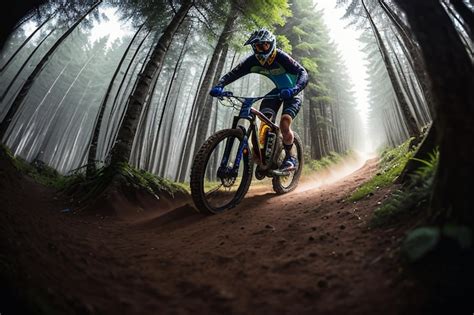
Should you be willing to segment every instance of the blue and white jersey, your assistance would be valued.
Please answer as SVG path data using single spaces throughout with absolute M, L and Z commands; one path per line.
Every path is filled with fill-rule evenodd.
M 244 60 L 228 73 L 219 80 L 218 85 L 225 86 L 250 73 L 257 73 L 268 77 L 275 85 L 278 89 L 287 88 L 295 88 L 295 95 L 305 88 L 308 82 L 308 75 L 306 70 L 300 64 L 287 54 L 279 49 L 276 49 L 273 55 L 269 57 L 268 62 L 263 65 L 259 62 L 255 55 L 251 55 Z

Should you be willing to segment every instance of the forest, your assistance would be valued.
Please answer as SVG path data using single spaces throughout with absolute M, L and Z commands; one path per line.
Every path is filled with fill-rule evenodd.
M 474 189 L 474 148 L 473 3 L 463 0 L 410 1 L 406 0 L 180 0 L 162 1 L 122 0 L 29 0 L 15 5 L 11 12 L 3 12 L 0 40 L 0 282 L 0 314 L 82 314 L 141 313 L 332 314 L 472 314 L 474 307 L 469 292 L 474 292 L 473 212 L 469 197 Z M 296 60 L 308 73 L 308 83 L 300 93 L 301 107 L 292 124 L 299 167 L 290 175 L 273 170 L 257 173 L 265 162 L 257 149 L 264 123 L 239 125 L 235 117 L 242 115 L 238 97 L 259 98 L 275 87 L 268 77 L 253 72 L 224 87 L 237 97 L 212 97 L 209 93 L 222 77 L 252 55 L 251 47 L 243 45 L 253 31 L 263 28 L 270 30 L 276 36 L 276 46 Z M 364 82 L 356 82 L 351 65 L 327 21 L 327 8 L 341 12 L 339 19 L 346 29 L 354 30 L 365 67 Z M 212 198 L 226 198 L 226 194 L 235 195 L 224 211 L 210 206 Z M 226 176 L 222 175 L 222 154 L 240 157 L 226 165 Z M 282 143 L 279 139 L 273 163 L 281 163 Z M 357 88 L 365 83 L 366 102 L 362 105 Z M 214 186 L 229 188 L 216 197 Z

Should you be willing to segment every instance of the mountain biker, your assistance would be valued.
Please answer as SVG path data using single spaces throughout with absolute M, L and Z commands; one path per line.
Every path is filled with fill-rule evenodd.
M 298 161 L 292 153 L 292 149 L 294 140 L 294 136 L 291 126 L 293 120 L 299 111 L 301 106 L 301 99 L 296 95 L 304 89 L 308 82 L 308 76 L 307 72 L 300 64 L 287 54 L 281 50 L 276 48 L 276 40 L 274 35 L 267 29 L 260 29 L 253 33 L 244 45 L 251 45 L 254 53 L 248 57 L 221 78 L 216 86 L 211 89 L 210 95 L 216 97 L 222 96 L 224 87 L 245 75 L 252 73 L 257 73 L 266 76 L 275 84 L 276 88 L 269 92 L 267 95 L 272 95 L 279 94 L 281 99 L 265 99 L 261 102 L 260 111 L 275 123 L 277 112 L 283 102 L 283 109 L 280 124 L 285 152 L 285 158 L 280 168 L 281 171 L 290 171 L 295 170 L 298 166 Z

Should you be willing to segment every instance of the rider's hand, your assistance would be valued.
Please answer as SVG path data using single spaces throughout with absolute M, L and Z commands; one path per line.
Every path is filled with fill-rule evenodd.
M 287 100 L 292 98 L 294 94 L 294 93 L 293 89 L 289 88 L 284 88 L 280 90 L 280 98 L 284 100 Z
M 210 90 L 210 95 L 214 97 L 218 97 L 222 96 L 223 92 L 223 87 L 219 85 L 218 85 L 214 87 Z

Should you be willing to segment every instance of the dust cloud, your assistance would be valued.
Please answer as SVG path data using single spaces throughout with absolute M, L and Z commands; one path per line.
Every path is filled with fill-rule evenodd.
M 303 176 L 301 179 L 296 192 L 302 192 L 306 191 L 320 188 L 338 181 L 360 169 L 365 163 L 368 160 L 376 157 L 376 154 L 372 153 L 367 153 L 355 151 L 353 155 L 345 158 L 339 163 L 328 168 L 315 173 L 310 175 Z

